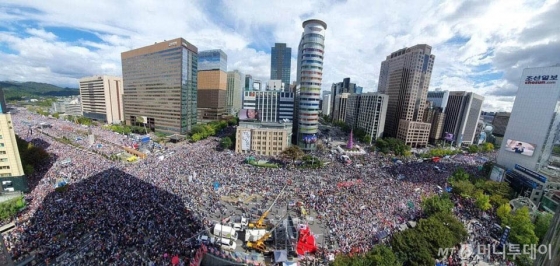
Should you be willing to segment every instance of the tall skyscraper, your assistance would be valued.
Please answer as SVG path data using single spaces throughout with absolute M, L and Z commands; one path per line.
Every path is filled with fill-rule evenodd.
M 0 184 L 3 191 L 27 191 L 28 189 L 23 169 L 17 144 L 11 116 L 11 114 L 7 112 L 3 90 L 0 89 L 0 113 Z
M 452 133 L 456 146 L 461 146 L 463 143 L 468 144 L 473 144 L 475 140 L 474 140 L 476 128 L 478 123 L 484 98 L 483 96 L 471 92 L 461 91 L 450 91 L 445 112 L 445 121 L 443 129 L 444 133 Z
M 175 39 L 121 53 L 124 92 L 123 96 L 124 118 L 128 125 L 145 125 L 152 130 L 173 133 L 186 134 L 197 121 L 197 82 L 198 48 L 181 38 Z
M 435 108 L 440 108 L 445 115 L 445 120 L 442 132 L 444 135 L 452 134 L 455 145 L 460 146 L 463 144 L 471 144 L 475 143 L 475 134 L 479 119 L 484 98 L 483 96 L 471 92 L 461 91 L 430 91 L 428 93 L 427 100 L 433 103 L 434 111 L 439 111 Z M 431 133 L 435 133 L 433 129 Z
M 235 114 L 241 110 L 242 106 L 242 95 L 243 91 L 242 87 L 244 86 L 244 81 L 242 81 L 242 74 L 237 70 L 227 72 L 227 90 L 226 109 L 229 114 Z
M 319 103 L 321 95 L 325 32 L 327 28 L 327 24 L 321 20 L 311 19 L 303 22 L 302 26 L 304 29 L 298 48 L 297 71 L 297 77 L 298 87 L 296 87 L 296 107 L 295 114 L 298 122 L 294 122 L 294 131 L 297 132 L 296 137 L 296 142 L 301 149 L 307 151 L 315 150 L 317 141 L 318 123 Z
M 560 139 L 560 83 L 557 78 L 560 73 L 560 65 L 551 67 L 528 68 L 524 70 L 503 140 L 497 158 L 497 164 L 505 170 L 505 179 L 519 195 L 529 197 L 535 204 L 539 204 L 545 193 L 560 190 Z M 553 213 L 556 208 L 543 203 L 541 206 Z
M 79 80 L 79 87 L 81 98 L 83 116 L 96 120 L 106 122 L 109 124 L 116 123 L 120 123 L 124 121 L 123 107 L 123 103 L 122 99 L 123 95 L 122 78 L 118 77 L 104 76 L 85 77 Z
M 383 136 L 383 132 L 386 118 L 386 114 L 388 102 L 388 96 L 376 92 L 371 93 L 359 94 L 350 94 L 348 99 L 345 122 L 352 128 L 364 130 L 370 138 L 370 142 L 368 144 Z
M 330 117 L 331 111 L 331 103 L 332 105 L 331 96 L 333 95 L 329 94 L 325 94 L 324 96 L 323 94 L 322 112 L 323 115 L 329 115 Z
M 384 132 L 385 136 L 398 138 L 404 141 L 408 145 L 415 147 L 423 147 L 427 145 L 431 126 L 429 123 L 422 122 L 431 75 L 435 56 L 431 54 L 431 46 L 424 44 L 421 44 L 410 47 L 401 49 L 392 53 L 382 62 L 381 67 L 378 88 L 378 92 L 389 95 L 389 100 L 385 128 Z
M 333 110 L 332 121 L 335 122 L 345 122 L 347 109 L 348 101 L 348 99 L 351 94 L 349 93 L 342 93 L 335 96 L 334 106 Z
M 271 47 L 271 67 L 270 80 L 281 80 L 284 84 L 285 88 L 289 88 L 290 82 L 291 60 L 291 48 L 287 47 L 285 43 L 275 43 L 275 47 Z
M 361 94 L 363 89 L 362 87 L 356 86 L 356 84 L 350 82 L 350 78 L 344 78 L 342 82 L 337 83 L 333 83 L 331 87 L 331 92 L 332 97 L 331 102 L 332 100 L 331 106 L 334 108 L 332 108 L 330 116 L 333 117 L 333 113 L 336 109 L 335 106 L 336 106 L 335 102 L 336 98 L 336 96 L 340 95 L 343 93 L 357 94 Z
M 198 120 L 218 120 L 230 110 L 226 110 L 227 86 L 227 56 L 221 49 L 214 50 L 200 51 L 198 54 L 199 61 L 198 70 Z

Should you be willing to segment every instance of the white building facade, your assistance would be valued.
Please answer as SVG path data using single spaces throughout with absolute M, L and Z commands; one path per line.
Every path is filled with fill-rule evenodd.
M 102 76 L 85 77 L 79 80 L 79 87 L 80 91 L 83 116 L 93 119 L 106 122 L 110 124 L 115 123 L 121 123 L 124 119 L 122 96 L 123 97 L 122 77 Z
M 556 188 L 560 188 L 560 155 L 557 151 L 560 147 L 560 83 L 558 79 L 560 72 L 560 65 L 550 67 L 528 68 L 523 71 L 519 87 L 509 121 L 497 159 L 497 163 L 505 170 L 504 180 L 510 183 L 516 192 L 523 196 L 527 196 L 536 203 L 539 203 L 545 194 L 549 193 Z

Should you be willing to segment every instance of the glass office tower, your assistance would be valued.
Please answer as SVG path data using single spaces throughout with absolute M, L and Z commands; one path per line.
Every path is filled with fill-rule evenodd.
M 287 47 L 285 43 L 275 43 L 275 46 L 271 48 L 271 69 L 270 80 L 282 80 L 286 89 L 288 91 L 290 83 L 291 59 L 291 48 Z
M 151 130 L 172 133 L 186 134 L 197 121 L 197 82 L 198 48 L 181 38 L 171 40 L 121 53 L 123 80 L 123 101 L 124 117 L 127 125 L 145 126 Z

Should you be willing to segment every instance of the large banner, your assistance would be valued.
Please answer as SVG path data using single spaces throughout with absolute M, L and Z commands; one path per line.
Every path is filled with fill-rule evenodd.
M 251 149 L 251 131 L 243 131 L 241 134 L 241 150 L 246 151 L 252 150 Z
M 505 151 L 506 150 L 507 151 L 516 153 L 531 157 L 533 154 L 536 148 L 536 144 L 510 139 L 508 139 L 506 143 Z

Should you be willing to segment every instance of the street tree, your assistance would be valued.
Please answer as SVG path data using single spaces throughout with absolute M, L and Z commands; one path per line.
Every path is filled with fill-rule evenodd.
M 286 159 L 293 161 L 291 162 L 293 163 L 297 160 L 303 157 L 304 153 L 301 149 L 301 148 L 295 145 L 292 145 L 285 150 L 281 152 L 281 156 Z

